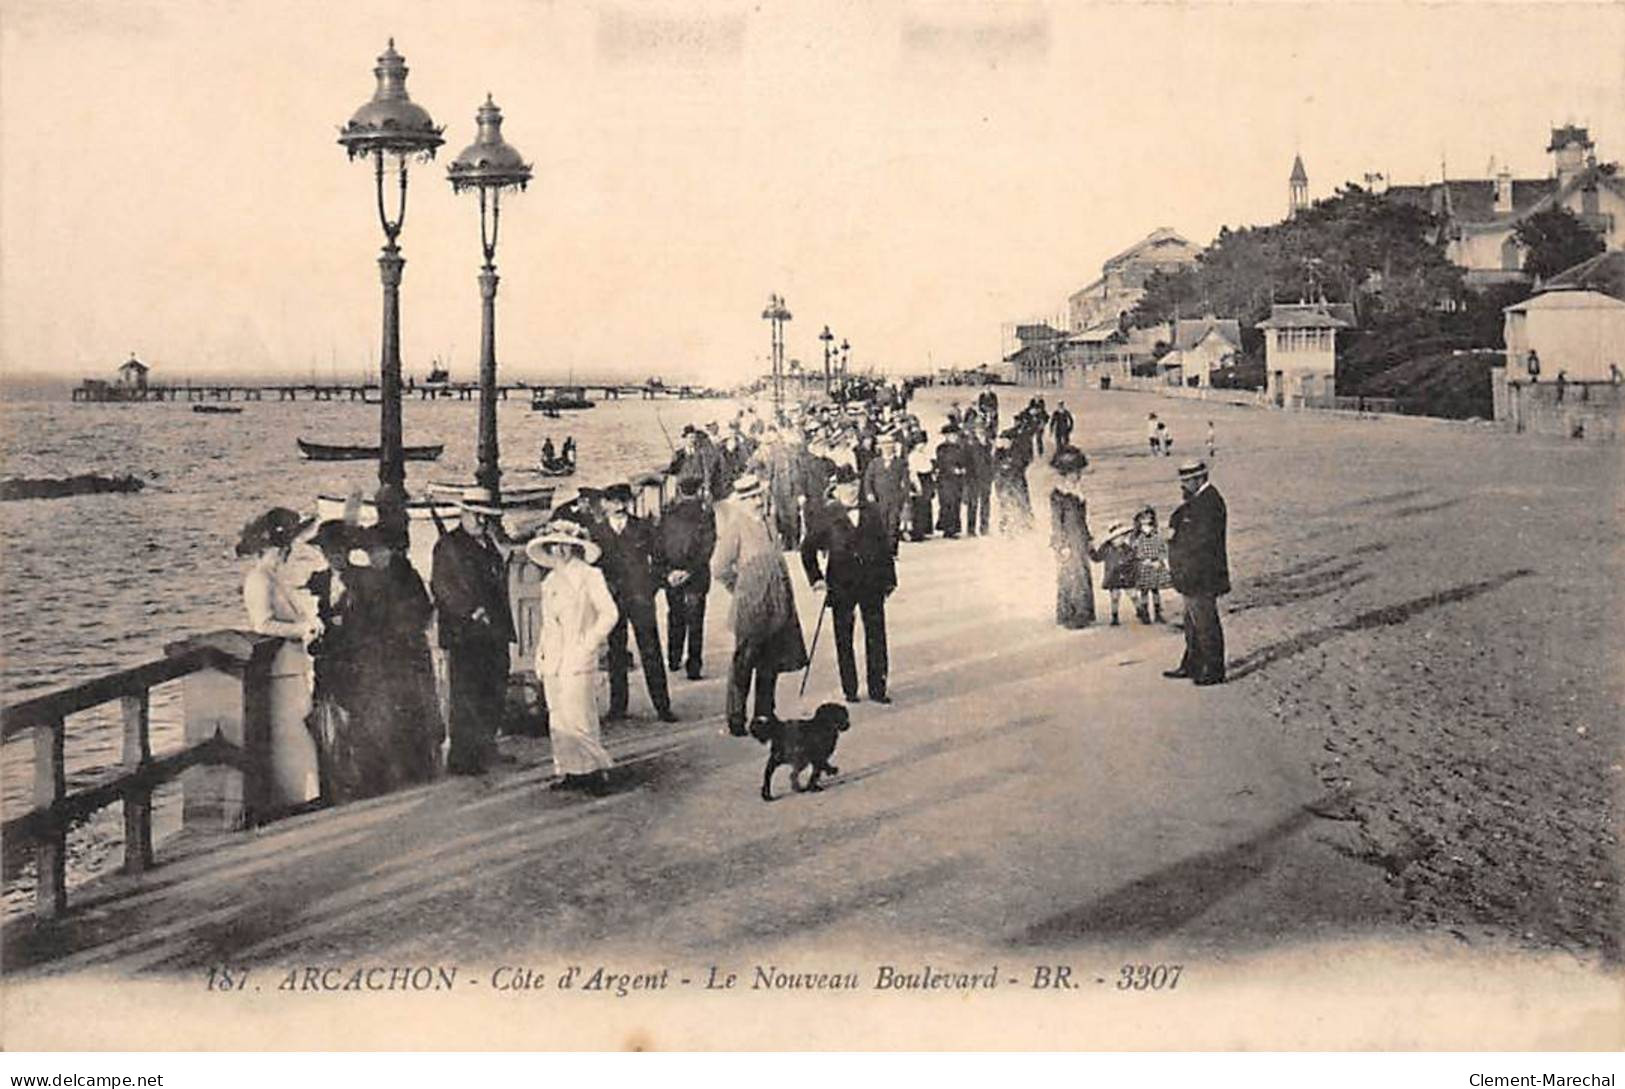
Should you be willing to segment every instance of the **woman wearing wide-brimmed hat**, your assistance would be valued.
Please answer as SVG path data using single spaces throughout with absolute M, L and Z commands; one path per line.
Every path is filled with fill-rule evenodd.
M 274 507 L 244 525 L 235 549 L 237 556 L 251 559 L 241 589 L 250 627 L 257 633 L 279 637 L 284 641 L 270 664 L 269 700 L 271 724 L 270 752 L 272 805 L 285 808 L 303 805 L 320 797 L 320 779 L 316 744 L 305 723 L 311 706 L 312 674 L 306 643 L 320 634 L 321 625 L 290 584 L 288 563 L 293 545 L 314 522 L 285 507 Z
M 1081 450 L 1071 446 L 1061 446 L 1049 462 L 1055 476 L 1050 496 L 1051 516 L 1051 546 L 1057 557 L 1056 621 L 1063 627 L 1076 629 L 1091 625 L 1096 617 L 1088 555 L 1090 540 L 1082 481 L 1089 462 Z
M 595 565 L 601 551 L 586 528 L 573 521 L 557 519 L 526 545 L 526 555 L 534 562 L 551 570 L 542 583 L 541 616 L 535 652 L 535 670 L 545 689 L 555 770 L 561 777 L 555 786 L 602 792 L 613 760 L 602 744 L 595 683 L 599 654 L 620 614 L 602 573 Z

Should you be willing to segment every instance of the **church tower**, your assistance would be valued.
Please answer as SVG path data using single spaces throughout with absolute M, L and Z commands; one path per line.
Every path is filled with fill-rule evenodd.
M 1295 215 L 1309 205 L 1308 192 L 1308 177 L 1300 154 L 1295 156 L 1289 180 L 1289 215 Z

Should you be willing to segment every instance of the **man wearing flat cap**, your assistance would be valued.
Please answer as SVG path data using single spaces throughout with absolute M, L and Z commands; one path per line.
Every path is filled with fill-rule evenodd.
M 628 703 L 628 679 L 631 657 L 628 651 L 628 628 L 636 640 L 650 701 L 661 722 L 677 721 L 671 705 L 654 600 L 664 578 L 657 539 L 650 524 L 630 513 L 633 496 L 630 485 L 617 482 L 604 490 L 601 502 L 604 519 L 590 530 L 602 553 L 599 564 L 621 615 L 607 641 L 609 661 L 610 697 L 607 719 L 624 718 Z
M 1186 652 L 1177 668 L 1163 672 L 1165 677 L 1191 679 L 1196 685 L 1222 684 L 1225 678 L 1225 654 L 1223 634 L 1216 599 L 1230 591 L 1226 540 L 1228 516 L 1223 498 L 1209 480 L 1206 462 L 1190 461 L 1179 467 L 1179 482 L 1185 500 L 1170 515 L 1169 567 L 1174 587 L 1185 601 L 1184 631 Z
M 432 556 L 431 591 L 436 609 L 439 642 L 447 657 L 450 746 L 446 771 L 468 776 L 484 772 L 497 757 L 495 737 L 504 713 L 509 667 L 509 646 L 516 640 L 509 602 L 505 558 L 497 542 L 502 512 L 488 488 L 467 488 L 461 500 L 459 525 L 437 541 Z

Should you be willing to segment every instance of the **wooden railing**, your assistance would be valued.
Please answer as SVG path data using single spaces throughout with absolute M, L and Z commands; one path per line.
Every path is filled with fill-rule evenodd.
M 124 871 L 141 872 L 153 866 L 152 800 L 155 789 L 197 765 L 225 765 L 242 774 L 242 823 L 255 823 L 269 814 L 265 798 L 269 720 L 267 667 L 281 640 L 246 632 L 224 631 L 169 645 L 164 658 L 0 707 L 0 741 L 32 735 L 34 750 L 33 810 L 5 821 L 0 830 L 4 845 L 4 872 L 8 879 L 18 871 L 31 850 L 36 870 L 35 914 L 45 920 L 57 918 L 67 910 L 67 837 L 71 828 L 113 802 L 124 802 Z M 241 714 L 229 715 L 208 736 L 196 737 L 196 716 L 187 712 L 187 746 L 155 758 L 150 747 L 150 691 L 156 686 L 207 671 L 241 679 Z M 66 772 L 67 718 L 117 700 L 122 707 L 122 768 L 120 774 L 69 793 Z
M 219 631 L 169 645 L 163 658 L 0 707 L 0 742 L 31 736 L 34 747 L 33 809 L 0 825 L 4 877 L 11 881 L 31 855 L 36 869 L 35 914 L 45 921 L 67 912 L 67 843 L 70 830 L 107 806 L 122 800 L 124 813 L 123 871 L 137 874 L 153 867 L 152 801 L 155 790 L 193 768 L 223 767 L 237 778 L 229 782 L 197 778 L 187 781 L 183 820 L 230 828 L 252 826 L 278 815 L 270 798 L 270 736 L 269 665 L 283 640 L 241 631 Z M 118 774 L 70 793 L 67 787 L 67 718 L 117 700 L 122 710 L 122 765 Z M 184 678 L 185 747 L 154 758 L 151 745 L 151 689 Z M 521 669 L 528 668 L 538 618 L 540 574 L 519 554 L 509 584 L 519 636 L 515 659 Z M 674 477 L 662 470 L 632 477 L 638 514 L 657 521 L 675 493 Z

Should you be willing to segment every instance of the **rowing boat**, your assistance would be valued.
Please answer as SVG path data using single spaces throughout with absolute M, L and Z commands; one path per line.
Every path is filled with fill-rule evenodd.
M 382 454 L 378 446 L 345 445 L 316 443 L 301 438 L 296 440 L 301 453 L 310 461 L 378 460 Z M 408 446 L 403 448 L 404 461 L 433 461 L 439 459 L 444 449 L 444 444 Z

